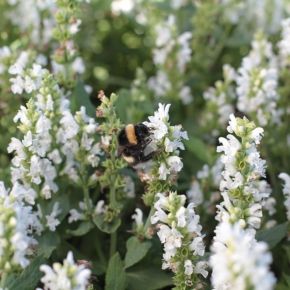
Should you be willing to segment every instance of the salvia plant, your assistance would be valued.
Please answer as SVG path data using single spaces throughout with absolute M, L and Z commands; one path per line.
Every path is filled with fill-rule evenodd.
M 290 0 L 167 0 L 0 0 L 0 235 L 0 290 L 196 290 L 201 289 L 230 290 L 286 290 L 290 288 L 290 130 Z

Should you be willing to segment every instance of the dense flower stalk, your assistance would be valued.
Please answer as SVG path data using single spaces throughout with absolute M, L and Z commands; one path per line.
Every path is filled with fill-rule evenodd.
M 25 206 L 21 199 L 23 195 L 29 194 L 25 188 L 16 183 L 10 191 L 6 190 L 3 182 L 0 182 L 0 226 L 1 230 L 0 237 L 0 251 L 1 255 L 0 262 L 0 271 L 1 275 L 8 272 L 12 272 L 26 267 L 29 263 L 29 258 L 33 253 L 33 249 L 37 243 L 33 236 L 35 232 L 39 233 L 42 229 L 37 214 L 33 213 L 31 206 Z
M 39 48 L 42 48 L 49 43 L 52 39 L 52 31 L 55 24 L 55 20 L 53 16 L 56 9 L 55 0 L 36 1 L 38 0 L 28 0 L 24 1 L 18 0 L 9 0 L 7 1 L 11 6 L 11 10 L 9 14 L 9 19 L 10 17 L 12 23 L 18 27 L 22 33 L 26 33 L 29 38 L 29 41 Z
M 191 55 L 190 41 L 192 37 L 192 33 L 188 31 L 179 34 L 175 16 L 174 15 L 170 15 L 167 20 L 159 23 L 155 27 L 155 47 L 153 51 L 153 60 L 158 69 L 156 75 L 150 78 L 148 83 L 149 87 L 157 97 L 165 97 L 173 99 L 179 98 L 183 104 L 189 104 L 193 99 L 190 87 L 185 84 L 184 80 L 186 75 L 185 73 L 187 65 L 190 61 Z
M 26 105 L 21 107 L 14 119 L 19 124 L 18 128 L 22 134 L 22 139 L 12 138 L 8 151 L 16 156 L 12 159 L 11 174 L 12 182 L 20 182 L 30 194 L 23 197 L 26 203 L 35 204 L 37 198 L 51 199 L 59 189 L 58 178 L 65 176 L 73 182 L 83 188 L 87 211 L 90 203 L 88 189 L 95 181 L 96 177 L 92 169 L 99 165 L 99 157 L 102 153 L 99 144 L 96 140 L 97 123 L 87 115 L 85 110 L 82 106 L 79 112 L 73 114 L 70 109 L 70 103 L 51 74 L 40 66 L 35 63 L 31 69 L 25 68 L 24 63 L 19 61 L 8 69 L 13 76 L 11 80 L 13 93 L 28 94 L 30 98 Z M 62 205 L 55 205 L 52 212 L 44 217 L 48 228 L 53 231 L 60 222 L 57 217 L 62 211 Z
M 287 218 L 290 222 L 290 176 L 286 173 L 280 173 L 278 177 L 284 181 L 283 189 L 283 193 L 285 198 L 284 204 L 286 209 L 287 217 Z
M 53 30 L 53 35 L 55 39 L 59 42 L 59 47 L 55 51 L 53 57 L 54 62 L 52 64 L 53 69 L 58 78 L 60 83 L 64 84 L 68 88 L 72 88 L 73 84 L 75 80 L 75 74 L 83 74 L 85 70 L 85 66 L 82 58 L 78 56 L 78 52 L 74 38 L 75 34 L 79 32 L 80 26 L 82 21 L 77 17 L 78 11 L 80 8 L 80 3 L 86 1 L 68 0 L 56 0 L 57 12 L 56 10 L 55 17 L 56 25 Z
M 278 81 L 278 74 L 277 59 L 273 52 L 272 45 L 262 35 L 257 35 L 255 40 L 252 43 L 252 49 L 248 55 L 242 60 L 242 64 L 238 71 L 238 75 L 236 80 L 237 84 L 236 92 L 238 97 L 237 102 L 237 108 L 242 112 L 249 115 L 261 126 L 265 126 L 269 123 L 280 123 L 279 112 L 277 109 L 277 102 L 279 98 L 279 95 L 277 91 Z
M 281 39 L 278 43 L 277 45 L 279 50 L 279 63 L 282 68 L 287 67 L 290 63 L 290 43 L 289 45 L 290 39 L 290 18 L 288 18 L 282 21 L 282 32 Z
M 201 261 L 200 258 L 204 255 L 205 249 L 203 242 L 203 236 L 201 232 L 202 228 L 199 222 L 200 217 L 194 212 L 194 205 L 192 203 L 185 207 L 186 195 L 179 195 L 175 192 L 170 192 L 167 194 L 161 193 L 157 193 L 157 197 L 154 206 L 155 211 L 151 218 L 151 223 L 154 224 L 158 223 L 158 229 L 157 233 L 161 242 L 164 246 L 163 262 L 162 269 L 171 269 L 174 273 L 174 282 L 176 287 L 173 289 L 190 289 L 195 288 L 199 279 L 196 274 L 200 274 L 205 277 L 206 277 L 208 273 L 206 269 L 207 265 L 206 261 Z
M 223 81 L 217 81 L 214 87 L 211 87 L 204 92 L 203 97 L 206 102 L 206 112 L 202 120 L 202 124 L 203 128 L 210 132 L 212 136 L 217 137 L 221 133 L 225 126 L 227 122 L 229 117 L 234 111 L 234 102 L 236 98 L 234 87 L 234 82 L 236 78 L 236 72 L 232 67 L 228 65 L 223 65 Z
M 59 190 L 55 181 L 57 174 L 56 166 L 61 163 L 60 153 L 55 143 L 55 139 L 58 121 L 59 121 L 61 109 L 67 105 L 59 88 L 52 77 L 47 70 L 43 69 L 38 65 L 33 65 L 33 68 L 25 70 L 20 66 L 16 64 L 10 68 L 10 72 L 17 76 L 11 79 L 13 92 L 21 94 L 24 92 L 33 96 L 28 102 L 26 106 L 22 106 L 13 121 L 19 123 L 18 127 L 23 136 L 22 140 L 13 137 L 8 148 L 8 153 L 15 152 L 15 156 L 12 160 L 11 174 L 13 182 L 20 181 L 24 186 L 29 187 L 37 191 L 37 193 L 47 199 L 51 198 L 52 194 Z
M 126 165 L 125 161 L 118 156 L 118 142 L 117 137 L 119 132 L 123 126 L 116 113 L 115 106 L 118 96 L 113 93 L 109 98 L 105 96 L 102 90 L 99 94 L 99 99 L 101 100 L 101 104 L 97 109 L 97 117 L 104 120 L 100 125 L 98 130 L 101 136 L 101 146 L 104 152 L 105 158 L 101 163 L 102 171 L 99 175 L 99 180 L 100 184 L 103 189 L 108 189 L 108 204 L 105 203 L 105 195 L 100 198 L 95 209 L 95 214 L 97 215 L 97 219 L 109 224 L 113 224 L 115 222 L 119 223 L 119 215 L 122 208 L 124 200 L 129 196 L 126 193 L 126 184 L 131 182 L 124 176 L 120 172 Z
M 165 105 L 159 104 L 158 110 L 153 114 L 155 115 L 148 117 L 149 121 L 143 123 L 149 128 L 150 128 L 152 140 L 149 147 L 156 152 L 151 165 L 147 173 L 142 176 L 143 178 L 148 180 L 148 188 L 144 198 L 146 204 L 152 204 L 156 192 L 164 192 L 170 189 L 171 184 L 175 182 L 178 174 L 183 167 L 182 159 L 179 156 L 180 150 L 185 150 L 183 140 L 187 140 L 188 138 L 187 132 L 183 131 L 181 125 L 176 125 L 172 126 L 169 121 L 169 112 L 170 104 Z
M 253 27 L 255 31 L 262 31 L 267 33 L 272 34 L 276 33 L 279 29 L 280 23 L 283 19 L 288 8 L 284 4 L 283 0 L 274 0 L 270 1 L 266 0 L 257 1 L 251 0 L 240 1 L 230 0 L 221 0 L 219 3 L 223 10 L 224 17 L 230 24 L 246 27 Z
M 260 158 L 260 154 L 257 149 L 257 145 L 260 143 L 263 133 L 263 129 L 259 127 L 245 118 L 241 119 L 231 115 L 228 128 L 227 129 L 230 134 L 225 138 L 218 138 L 221 145 L 217 147 L 217 152 L 224 152 L 220 159 L 224 165 L 224 170 L 222 173 L 222 180 L 220 184 L 220 189 L 224 200 L 218 207 L 218 211 L 217 218 L 220 222 L 225 221 L 232 223 L 240 222 L 245 227 L 259 228 L 261 224 L 262 212 L 262 206 L 269 209 L 270 213 L 274 213 L 273 205 L 276 201 L 270 197 L 271 190 L 265 180 L 261 180 L 265 175 L 265 161 Z

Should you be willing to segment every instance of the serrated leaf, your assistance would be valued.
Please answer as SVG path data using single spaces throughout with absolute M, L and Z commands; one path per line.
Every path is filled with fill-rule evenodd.
M 38 254 L 39 256 L 43 256 L 44 258 L 48 258 L 50 257 L 52 253 L 60 243 L 60 239 L 59 235 L 55 232 L 53 232 L 49 231 L 43 235 L 38 239 Z
M 194 136 L 190 136 L 190 139 L 187 141 L 185 143 L 186 148 L 194 154 L 197 158 L 206 163 L 210 163 L 210 155 L 206 145 L 202 140 Z
M 75 236 L 82 236 L 88 233 L 94 226 L 94 224 L 92 222 L 88 221 L 83 221 L 85 222 L 81 222 L 78 227 L 74 230 L 67 230 L 67 233 L 72 235 Z
M 258 231 L 256 237 L 258 241 L 263 241 L 267 243 L 270 249 L 274 248 L 287 234 L 287 223 L 282 223 L 284 224 L 277 225 L 271 228 L 263 230 Z
M 105 290 L 124 290 L 126 287 L 126 276 L 123 262 L 120 257 L 119 253 L 116 253 L 115 255 L 111 257 L 108 267 L 105 280 L 106 282 Z
M 96 225 L 101 231 L 109 234 L 113 233 L 118 229 L 121 224 L 121 222 L 120 218 L 116 218 L 111 222 L 110 223 L 105 221 L 103 215 L 96 215 L 93 217 L 93 221 Z
M 167 286 L 173 285 L 172 284 L 172 279 L 169 274 L 156 267 L 144 268 L 143 264 L 141 268 L 141 266 L 133 270 L 133 269 L 127 272 L 128 288 L 128 290 L 152 290 L 161 289 Z
M 135 237 L 131 237 L 127 242 L 127 252 L 125 258 L 125 269 L 130 267 L 137 263 L 145 257 L 152 245 L 150 241 L 146 241 L 142 242 L 137 238 Z
M 41 273 L 39 269 L 40 265 L 41 265 L 45 263 L 45 259 L 42 257 L 36 257 L 31 263 L 22 273 L 20 276 L 13 280 L 8 279 L 9 283 L 6 284 L 4 288 L 6 288 L 10 290 L 28 290 L 35 289 L 40 279 L 43 275 L 43 273 Z
M 83 83 L 79 81 L 76 85 L 71 97 L 71 110 L 74 112 L 79 110 L 81 106 L 84 106 L 86 109 L 87 114 L 92 117 L 96 116 L 95 115 L 95 108 L 92 103 L 91 104 L 90 98 L 84 87 L 84 85 Z

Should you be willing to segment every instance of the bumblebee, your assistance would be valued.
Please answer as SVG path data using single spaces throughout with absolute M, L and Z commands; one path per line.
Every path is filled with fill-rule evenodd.
M 145 125 L 141 123 L 135 125 L 133 124 L 128 124 L 119 132 L 118 137 L 119 148 L 118 151 L 119 156 L 122 156 L 126 162 L 127 162 L 131 165 L 136 165 L 139 163 L 145 162 L 149 160 L 154 156 L 154 152 L 150 152 L 146 156 L 144 152 L 148 144 L 152 141 L 150 137 L 150 129 Z

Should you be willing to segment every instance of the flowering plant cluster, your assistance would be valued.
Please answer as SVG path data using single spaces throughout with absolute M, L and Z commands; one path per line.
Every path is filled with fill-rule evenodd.
M 260 143 L 263 133 L 263 129 L 259 127 L 255 127 L 254 123 L 249 121 L 244 117 L 243 119 L 237 118 L 233 115 L 230 115 L 230 121 L 227 129 L 229 133 L 235 134 L 235 136 L 231 134 L 227 135 L 227 138 L 222 137 L 218 139 L 222 145 L 217 147 L 217 152 L 225 152 L 221 157 L 221 161 L 224 165 L 224 170 L 222 173 L 222 179 L 220 183 L 220 188 L 224 201 L 218 207 L 217 220 L 233 223 L 239 222 L 245 227 L 259 228 L 261 224 L 262 212 L 262 207 L 268 209 L 271 215 L 275 213 L 275 199 L 270 197 L 271 189 L 265 180 L 260 179 L 265 176 L 265 160 L 260 158 L 260 154 L 255 146 Z
M 170 268 L 175 274 L 174 281 L 177 289 L 190 289 L 195 286 L 198 279 L 195 275 L 200 274 L 206 278 L 208 274 L 206 261 L 201 261 L 198 257 L 203 256 L 205 252 L 205 247 L 203 243 L 203 236 L 201 233 L 202 228 L 199 222 L 199 215 L 196 214 L 194 210 L 194 204 L 190 204 L 186 207 L 184 207 L 186 197 L 183 195 L 179 195 L 175 192 L 169 192 L 168 197 L 161 193 L 157 193 L 157 200 L 154 205 L 155 211 L 151 218 L 151 223 L 154 224 L 158 223 L 158 229 L 157 234 L 164 245 L 163 263 L 161 268 L 165 269 Z
M 290 134 L 289 130 L 290 114 L 290 6 L 287 0 L 222 0 L 216 1 L 166 0 L 0 0 L 0 175 L 0 290 L 133 290 L 204 289 L 227 290 L 285 290 L 289 288 L 290 244 Z

